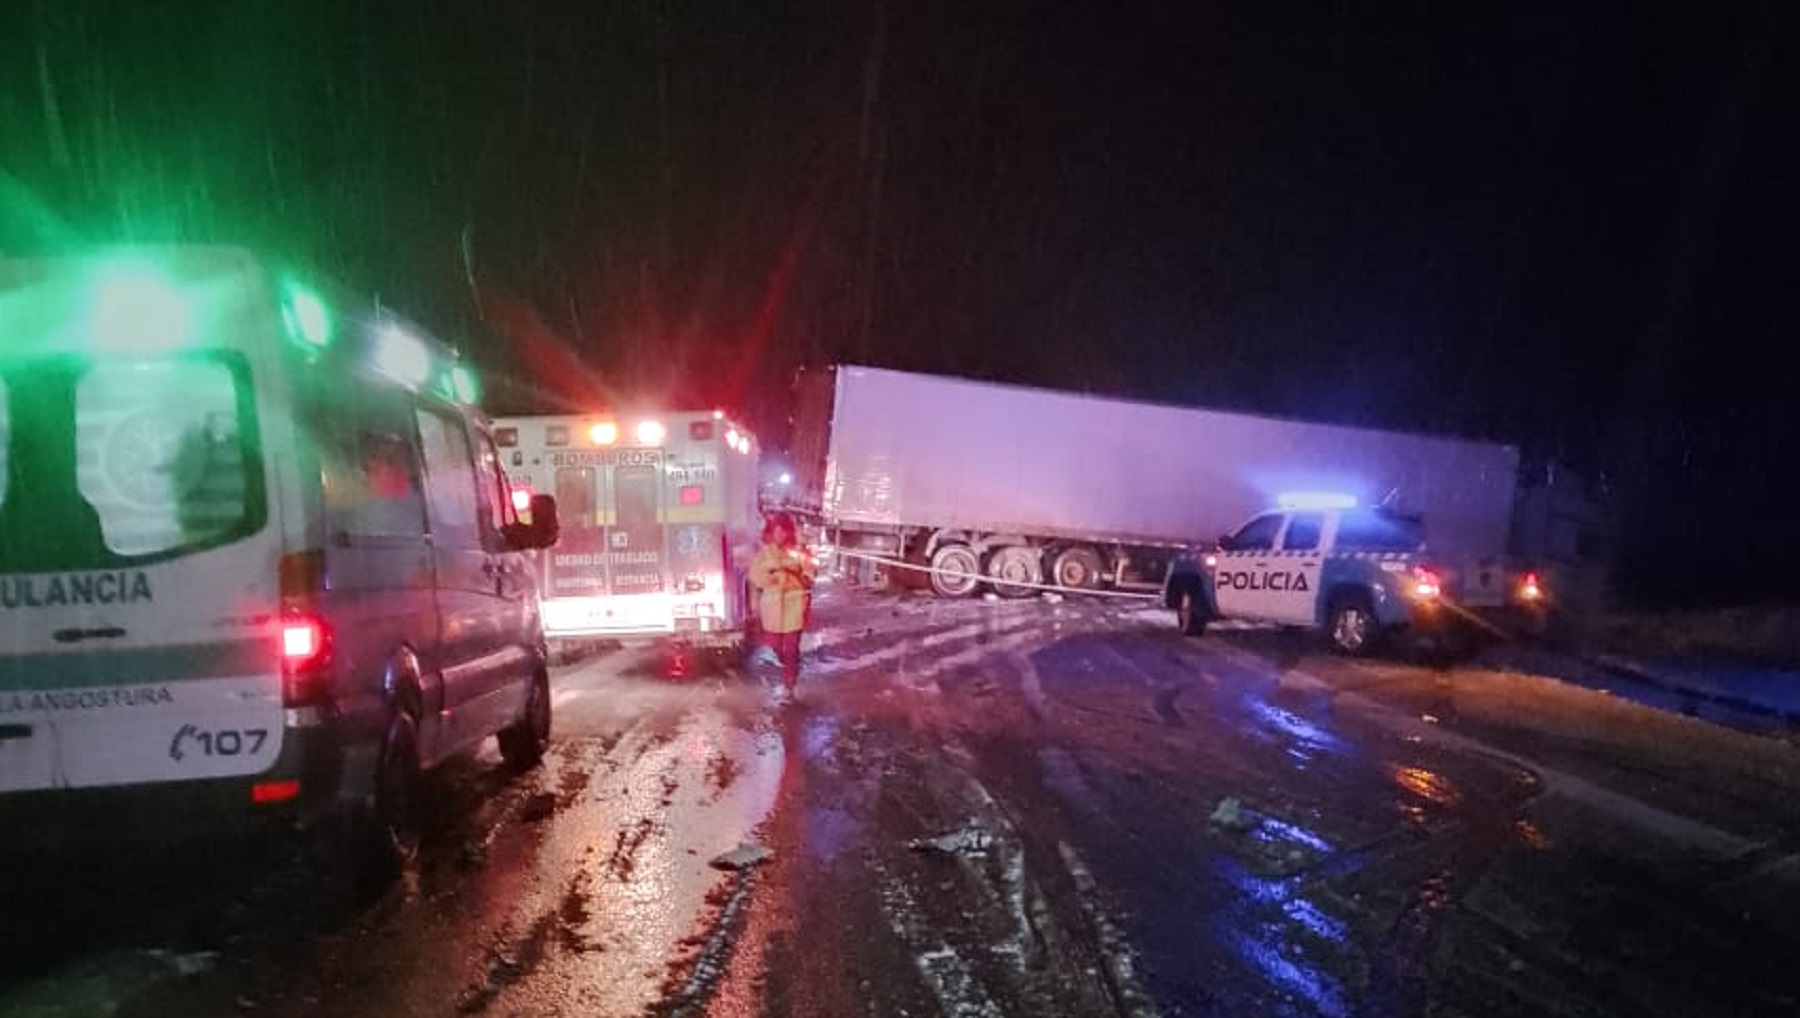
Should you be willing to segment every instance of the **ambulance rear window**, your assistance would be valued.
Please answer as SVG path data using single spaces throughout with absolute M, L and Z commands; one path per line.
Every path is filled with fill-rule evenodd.
M 614 472 L 616 520 L 619 526 L 628 528 L 652 526 L 658 522 L 656 493 L 659 479 L 657 468 L 648 466 L 620 466 Z
M 104 568 L 159 558 L 221 544 L 259 529 L 266 516 L 247 365 L 234 352 L 212 352 L 101 360 L 58 356 L 8 363 L 0 368 L 0 460 L 5 479 L 0 491 L 0 571 L 33 571 Z
M 596 472 L 591 468 L 558 468 L 555 477 L 554 496 L 558 504 L 562 528 L 573 530 L 585 530 L 597 527 Z

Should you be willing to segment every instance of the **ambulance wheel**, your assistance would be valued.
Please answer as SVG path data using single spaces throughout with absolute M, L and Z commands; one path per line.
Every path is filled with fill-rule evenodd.
M 940 597 L 951 598 L 968 597 L 976 591 L 981 581 L 979 561 L 974 551 L 966 545 L 953 544 L 941 546 L 933 552 L 930 562 L 932 571 L 929 575 L 931 590 Z
M 1103 565 L 1099 553 L 1087 546 L 1076 545 L 1062 549 L 1054 557 L 1050 573 L 1056 586 L 1076 589 L 1092 589 L 1099 585 Z
M 1190 586 L 1183 589 L 1177 596 L 1176 611 L 1177 625 L 1180 632 L 1186 636 L 1203 636 L 1209 621 L 1208 613 L 1201 600 L 1199 591 Z
M 1342 594 L 1332 602 L 1327 624 L 1327 635 L 1332 649 L 1340 654 L 1358 656 L 1372 652 L 1380 636 L 1379 624 L 1367 597 L 1361 594 Z
M 503 760 L 512 769 L 522 771 L 535 766 L 542 758 L 549 745 L 551 725 L 551 698 L 547 673 L 541 666 L 534 669 L 524 713 L 515 723 L 497 734 L 498 745 Z
M 1037 586 L 1043 583 L 1042 556 L 1038 549 L 1023 545 L 1005 545 L 994 550 L 988 558 L 986 571 L 992 588 L 999 597 L 1016 599 L 1031 597 L 1038 593 Z
M 385 884 L 401 873 L 417 857 L 423 829 L 423 776 L 419 753 L 417 723 L 409 709 L 395 709 L 389 721 L 376 771 L 373 804 L 361 826 L 362 856 L 359 879 L 368 884 Z

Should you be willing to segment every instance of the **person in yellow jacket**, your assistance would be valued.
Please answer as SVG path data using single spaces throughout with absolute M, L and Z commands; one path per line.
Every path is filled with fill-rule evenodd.
M 764 640 L 782 664 L 783 701 L 793 702 L 799 674 L 801 636 L 809 619 L 812 591 L 816 575 L 816 566 L 810 554 L 800 545 L 796 523 L 789 513 L 778 512 L 770 515 L 762 531 L 761 543 L 751 565 L 749 579 L 759 592 L 759 618 Z

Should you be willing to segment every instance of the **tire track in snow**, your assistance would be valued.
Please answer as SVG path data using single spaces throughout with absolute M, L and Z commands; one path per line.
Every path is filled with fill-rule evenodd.
M 1086 917 L 1094 930 L 1107 984 L 1119 1013 L 1124 1018 L 1160 1018 L 1160 1014 L 1137 973 L 1136 957 L 1127 936 L 1100 901 L 1098 882 L 1074 848 L 1066 842 L 1059 842 L 1057 847 L 1065 867 L 1075 882 L 1079 902 Z
M 1047 867 L 1076 888 L 1077 907 L 1061 917 L 1031 874 L 1025 839 L 1012 813 L 973 772 L 978 760 L 963 744 L 951 740 L 925 763 L 925 787 L 937 801 L 937 809 L 909 813 L 961 815 L 961 827 L 938 837 L 916 839 L 910 847 L 953 859 L 966 880 L 957 896 L 962 922 L 937 910 L 945 941 L 973 920 L 977 939 L 956 961 L 975 978 L 984 971 L 990 978 L 989 990 L 1005 1001 L 1009 1013 L 1109 1014 L 1130 1018 L 1157 1018 L 1159 1013 L 1137 974 L 1136 955 L 1124 931 L 1098 899 L 1095 882 L 1082 865 L 1069 866 L 1072 851 L 1062 844 L 1046 858 Z M 900 924 L 916 932 L 929 919 L 915 902 Z M 882 900 L 899 908 L 908 902 L 891 889 Z M 949 965 L 941 953 L 931 956 L 933 965 Z
M 929 652 L 948 645 L 982 639 L 984 635 L 1020 643 L 1027 642 L 1038 632 L 1034 620 L 1023 619 L 997 630 L 991 621 L 967 624 L 917 637 L 904 633 L 890 634 L 890 640 L 878 649 L 836 657 L 829 645 L 820 647 L 823 652 L 805 663 L 806 674 L 823 677 L 864 670 L 886 664 L 922 665 L 927 675 L 968 660 L 978 659 L 996 649 L 992 644 L 982 643 L 968 651 L 934 659 Z
M 913 952 L 916 969 L 939 1004 L 943 1014 L 952 1018 L 1002 1018 L 1003 1013 L 983 989 L 973 969 L 946 940 L 926 933 L 927 924 L 915 899 L 904 883 L 877 867 L 880 899 L 894 935 Z

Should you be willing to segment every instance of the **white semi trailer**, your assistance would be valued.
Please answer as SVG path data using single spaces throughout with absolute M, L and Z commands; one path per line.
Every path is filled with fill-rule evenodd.
M 893 577 L 920 576 L 942 597 L 965 597 L 986 588 L 1004 596 L 1025 596 L 1044 586 L 1076 590 L 1160 590 L 1167 564 L 1180 551 L 1211 540 L 1258 512 L 1292 499 L 1382 504 L 1423 518 L 1434 559 L 1467 576 L 1504 566 L 1519 471 L 1519 450 L 1508 445 L 1167 405 L 853 365 L 803 372 L 797 383 L 791 482 L 780 500 L 824 530 L 826 540 L 847 552 L 888 559 Z

